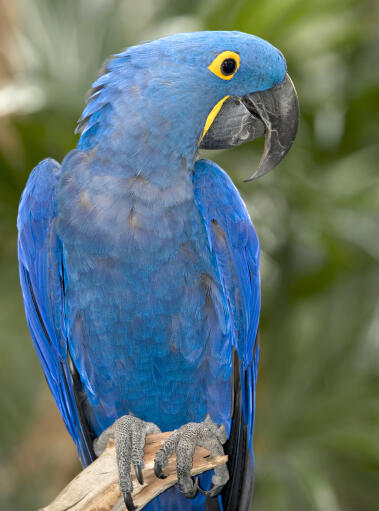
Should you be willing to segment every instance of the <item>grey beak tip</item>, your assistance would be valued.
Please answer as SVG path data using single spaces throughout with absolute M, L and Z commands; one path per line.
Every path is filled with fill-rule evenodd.
M 262 158 L 257 170 L 248 178 L 243 181 L 246 182 L 251 182 L 256 180 L 269 172 L 272 168 L 272 166 L 268 166 L 266 161 L 265 154 Z
M 264 175 L 278 165 L 290 149 L 295 139 L 298 127 L 299 113 L 299 108 L 297 94 L 291 79 L 287 73 L 282 82 L 270 89 L 248 95 L 248 101 L 259 115 L 266 127 L 265 146 L 264 152 L 257 171 L 246 181 L 252 181 Z
M 247 182 L 246 183 L 254 181 L 261 176 L 259 175 L 258 171 L 254 173 L 248 178 L 243 180 L 243 182 Z
M 246 183 L 255 181 L 265 174 L 267 172 L 259 172 L 257 171 L 248 178 L 243 181 L 246 182 Z

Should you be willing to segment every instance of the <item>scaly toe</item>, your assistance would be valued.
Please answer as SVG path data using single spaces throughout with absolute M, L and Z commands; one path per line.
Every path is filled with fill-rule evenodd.
M 216 486 L 214 485 L 209 489 L 211 490 L 203 490 L 199 485 L 199 491 L 204 495 L 208 497 L 214 497 L 218 495 L 222 490 L 224 486 L 225 485 L 220 485 Z
M 128 510 L 129 511 L 136 511 L 137 509 L 134 504 L 130 492 L 125 492 L 123 495 L 125 505 Z
M 187 498 L 191 499 L 195 497 L 198 492 L 199 488 L 199 482 L 198 477 L 195 481 L 195 483 L 193 483 L 191 478 L 189 478 L 184 481 L 183 481 L 179 484 L 179 488 L 182 494 Z
M 140 485 L 143 485 L 144 483 L 144 481 L 141 466 L 137 464 L 134 464 L 134 466 L 136 477 Z
M 163 473 L 161 464 L 159 463 L 155 460 L 154 466 L 154 470 L 156 477 L 162 479 L 166 479 L 168 476 Z

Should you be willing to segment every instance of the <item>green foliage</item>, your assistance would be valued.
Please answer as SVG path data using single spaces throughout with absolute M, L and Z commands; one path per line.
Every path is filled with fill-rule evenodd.
M 252 185 L 243 183 L 257 164 L 262 145 L 258 143 L 211 155 L 233 176 L 246 201 L 261 240 L 263 304 L 261 328 L 262 349 L 255 438 L 257 471 L 254 511 L 375 511 L 379 500 L 379 409 L 378 264 L 379 254 L 378 191 L 379 131 L 378 4 L 373 0 L 314 0 L 307 2 L 296 0 L 216 0 L 194 2 L 190 11 L 186 1 L 144 1 L 132 9 L 127 2 L 104 0 L 35 1 L 25 0 L 20 4 L 24 20 L 18 35 L 21 72 L 17 74 L 17 84 L 34 83 L 44 99 L 34 112 L 16 113 L 1 121 L 5 135 L 0 138 L 0 272 L 2 287 L 0 314 L 0 358 L 7 361 L 0 375 L 1 415 L 0 419 L 1 457 L 11 465 L 18 441 L 27 433 L 28 425 L 39 418 L 35 410 L 38 394 L 45 383 L 22 317 L 23 311 L 17 280 L 14 225 L 18 198 L 32 166 L 48 155 L 60 160 L 74 145 L 73 126 L 80 113 L 83 96 L 103 59 L 130 43 L 171 32 L 196 28 L 239 30 L 253 33 L 270 41 L 285 53 L 289 70 L 299 93 L 302 115 L 298 140 L 280 168 Z M 38 491 L 28 491 L 28 503 L 20 497 L 16 486 L 5 498 L 6 508 L 23 509 L 42 504 Z

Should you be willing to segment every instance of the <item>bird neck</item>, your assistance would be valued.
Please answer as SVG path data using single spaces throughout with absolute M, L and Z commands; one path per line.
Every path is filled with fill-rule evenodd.
M 160 87 L 158 97 L 150 90 L 131 83 L 126 90 L 109 93 L 109 102 L 102 98 L 107 90 L 91 101 L 84 112 L 87 117 L 82 118 L 85 124 L 77 147 L 87 152 L 95 150 L 99 158 L 108 160 L 114 168 L 113 173 L 121 173 L 131 177 L 137 175 L 148 179 L 158 185 L 166 186 L 173 176 L 182 173 L 183 177 L 193 170 L 198 150 L 198 143 L 206 117 L 201 102 L 193 106 L 186 96 L 176 98 L 168 87 Z

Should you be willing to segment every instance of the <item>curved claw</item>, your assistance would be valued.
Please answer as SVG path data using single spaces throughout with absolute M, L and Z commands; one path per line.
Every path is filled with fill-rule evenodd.
M 211 497 L 215 497 L 219 495 L 223 488 L 223 485 L 211 485 L 213 486 L 209 489 L 211 490 L 203 490 L 199 485 L 199 490 L 204 496 Z
M 164 479 L 166 479 L 168 476 L 163 473 L 161 464 L 155 461 L 154 468 L 154 472 L 157 478 Z
M 195 497 L 197 495 L 199 488 L 199 480 L 197 477 L 192 487 L 192 489 L 186 492 L 185 493 L 182 489 L 181 491 L 183 495 L 187 498 L 191 499 Z
M 137 509 L 134 504 L 130 492 L 125 492 L 123 495 L 125 505 L 128 510 L 129 511 L 136 511 Z
M 140 485 L 143 485 L 144 483 L 143 475 L 142 474 L 142 470 L 140 465 L 134 464 L 134 466 L 136 477 Z

